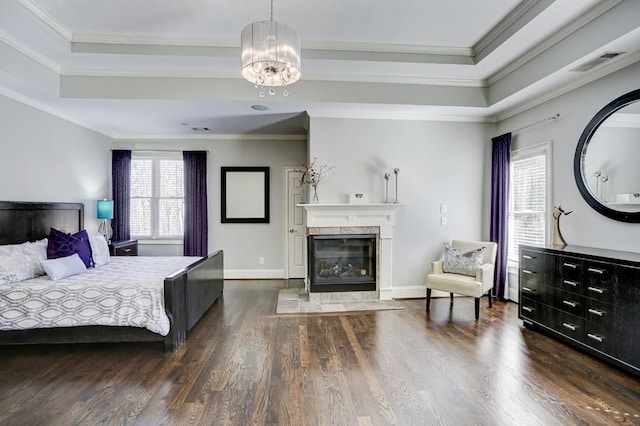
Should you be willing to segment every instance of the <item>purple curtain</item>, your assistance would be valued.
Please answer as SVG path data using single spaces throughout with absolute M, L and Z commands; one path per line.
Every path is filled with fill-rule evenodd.
M 185 192 L 184 223 L 184 256 L 206 256 L 208 253 L 208 223 L 207 200 L 207 151 L 183 151 Z
M 494 294 L 497 299 L 504 300 L 507 274 L 508 239 L 509 188 L 509 184 L 511 148 L 511 132 L 492 138 L 492 170 L 491 193 L 491 207 L 490 240 L 497 243 L 497 253 L 494 280 Z
M 114 150 L 112 153 L 112 198 L 114 202 L 114 218 L 112 219 L 113 241 L 122 241 L 130 239 L 130 187 L 131 165 L 131 150 Z

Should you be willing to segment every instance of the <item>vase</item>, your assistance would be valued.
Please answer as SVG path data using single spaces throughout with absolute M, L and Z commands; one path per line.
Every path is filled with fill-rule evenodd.
M 318 203 L 319 201 L 319 199 L 317 191 L 317 183 L 316 185 L 312 185 L 313 190 L 312 203 Z

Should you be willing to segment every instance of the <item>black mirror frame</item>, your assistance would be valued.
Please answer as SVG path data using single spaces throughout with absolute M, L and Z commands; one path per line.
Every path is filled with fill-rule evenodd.
M 270 184 L 269 179 L 269 167 L 221 167 L 221 223 L 270 223 L 270 209 L 269 188 Z M 233 173 L 262 173 L 264 190 L 263 200 L 259 201 L 263 204 L 263 215 L 258 217 L 252 216 L 239 216 L 229 217 L 227 210 L 227 198 L 228 192 L 235 190 L 228 187 L 227 179 L 227 175 Z
M 596 199 L 590 192 L 585 183 L 582 172 L 582 160 L 584 155 L 584 151 L 595 132 L 604 121 L 611 115 L 620 109 L 632 103 L 640 100 L 640 89 L 637 89 L 621 96 L 612 101 L 603 108 L 593 117 L 584 130 L 581 135 L 577 146 L 574 158 L 574 175 L 578 189 L 585 201 L 596 211 L 605 216 L 618 221 L 634 223 L 640 223 L 640 212 L 626 212 L 610 209 Z

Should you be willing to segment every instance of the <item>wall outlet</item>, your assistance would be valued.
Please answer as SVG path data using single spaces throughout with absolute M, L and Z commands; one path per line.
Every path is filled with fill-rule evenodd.
M 259 264 L 263 265 L 265 262 L 265 258 L 263 257 L 259 257 Z
M 446 214 L 448 212 L 448 208 L 447 204 L 441 204 L 440 207 L 440 213 L 442 214 Z
M 447 217 L 443 217 L 445 216 L 441 217 L 441 224 L 442 226 L 446 226 L 447 224 Z

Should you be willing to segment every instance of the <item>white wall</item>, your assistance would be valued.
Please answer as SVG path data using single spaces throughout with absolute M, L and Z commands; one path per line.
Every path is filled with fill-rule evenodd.
M 209 252 L 223 248 L 225 259 L 225 278 L 282 278 L 284 274 L 284 237 L 285 233 L 284 214 L 284 175 L 283 171 L 285 167 L 300 167 L 306 160 L 306 140 L 284 140 L 213 139 L 209 140 L 167 140 L 147 141 L 119 140 L 114 142 L 114 149 L 151 150 L 208 150 L 208 154 Z M 221 166 L 270 166 L 270 224 L 222 224 L 220 200 L 221 192 Z M 173 255 L 182 253 L 181 246 L 140 245 L 142 255 L 156 255 L 160 254 Z M 264 257 L 264 264 L 259 264 L 259 257 Z
M 371 203 L 384 202 L 384 172 L 391 172 L 390 199 L 395 201 L 395 180 L 392 169 L 400 168 L 398 200 L 407 205 L 398 209 L 393 241 L 393 297 L 424 297 L 424 281 L 430 268 L 429 262 L 441 256 L 443 243 L 452 239 L 479 239 L 488 236 L 482 226 L 484 216 L 488 214 L 485 199 L 485 184 L 491 171 L 485 167 L 488 143 L 487 124 L 476 123 L 316 118 L 312 117 L 310 123 L 309 155 L 311 159 L 317 156 L 317 162 L 338 166 L 318 185 L 319 203 L 345 203 L 349 193 L 368 193 Z M 447 226 L 440 224 L 440 204 L 448 204 Z
M 567 216 L 563 216 L 560 223 L 562 234 L 568 244 L 627 251 L 640 252 L 640 224 L 619 222 L 605 217 L 591 208 L 580 195 L 574 178 L 573 164 L 576 147 L 581 134 L 593 116 L 602 108 L 617 97 L 640 87 L 640 62 L 624 69 L 498 123 L 497 135 L 538 121 L 559 112 L 562 116 L 555 122 L 538 125 L 514 134 L 512 141 L 514 149 L 534 145 L 551 139 L 553 152 L 552 179 L 552 197 L 553 205 L 561 204 L 564 209 L 573 213 Z M 517 288 L 517 274 L 509 274 L 510 288 Z
M 79 202 L 85 203 L 85 226 L 89 232 L 96 232 L 99 225 L 96 215 L 96 200 L 110 196 L 110 151 L 111 139 L 92 131 L 8 98 L 0 96 L 0 200 L 14 201 Z

